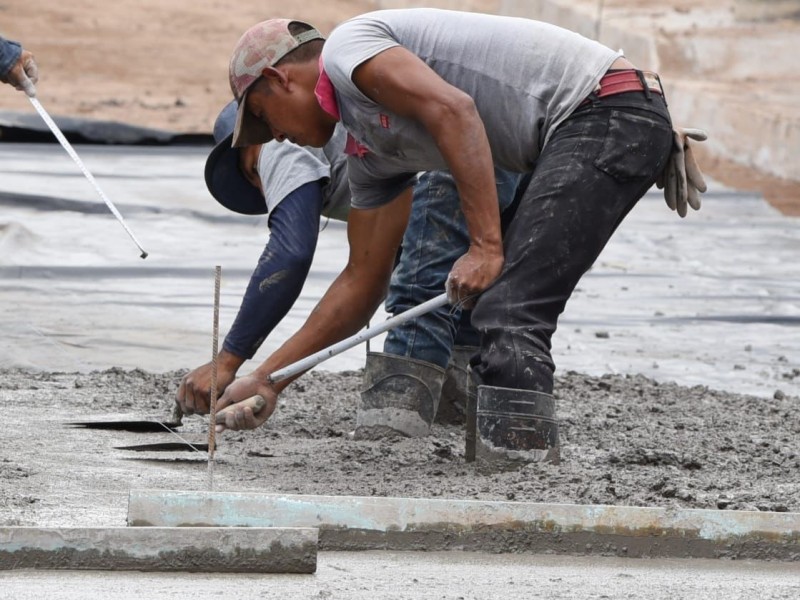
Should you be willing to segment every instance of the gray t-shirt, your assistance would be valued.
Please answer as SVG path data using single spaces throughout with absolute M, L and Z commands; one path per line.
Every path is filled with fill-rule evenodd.
M 262 181 L 268 212 L 272 212 L 276 205 L 288 195 L 303 185 L 323 178 L 328 180 L 323 189 L 323 201 L 322 214 L 333 219 L 346 221 L 350 205 L 350 196 L 347 178 L 345 147 L 346 131 L 338 124 L 331 139 L 322 149 L 300 146 L 288 141 L 280 142 L 272 141 L 263 145 L 259 158 L 258 171 Z
M 367 98 L 352 82 L 353 72 L 359 65 L 387 49 L 400 45 L 417 56 L 446 81 L 471 96 L 485 125 L 495 164 L 504 169 L 517 172 L 530 172 L 541 150 L 556 127 L 588 96 L 619 54 L 613 50 L 573 32 L 545 23 L 526 19 L 431 9 L 404 9 L 373 12 L 352 19 L 337 27 L 326 42 L 322 54 L 323 66 L 335 89 L 342 122 L 353 137 L 368 149 L 367 154 L 347 157 L 353 208 L 370 208 L 389 202 L 412 181 L 411 174 L 418 171 L 448 168 L 433 139 L 419 122 L 394 114 Z

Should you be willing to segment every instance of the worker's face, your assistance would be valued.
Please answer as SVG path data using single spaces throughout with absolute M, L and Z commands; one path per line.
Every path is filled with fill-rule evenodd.
M 255 116 L 266 123 L 277 141 L 289 140 L 299 145 L 317 147 L 322 147 L 331 139 L 335 125 L 335 120 L 322 110 L 317 101 L 313 88 L 296 81 L 282 81 L 262 77 L 253 87 L 247 95 L 246 108 Z

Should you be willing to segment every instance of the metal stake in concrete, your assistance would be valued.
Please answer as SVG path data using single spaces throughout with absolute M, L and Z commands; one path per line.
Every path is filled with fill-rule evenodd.
M 212 335 L 212 374 L 210 406 L 208 442 L 208 490 L 212 492 L 213 488 L 214 456 L 215 448 L 216 410 L 218 391 L 218 383 L 217 379 L 218 371 L 217 357 L 218 349 L 219 312 L 220 294 L 221 266 L 217 265 L 215 269 L 214 304 Z
M 318 531 L 311 528 L 157 528 L 60 528 L 0 527 L 0 570 L 23 569 L 106 570 L 176 571 L 218 573 L 314 573 L 316 569 Z

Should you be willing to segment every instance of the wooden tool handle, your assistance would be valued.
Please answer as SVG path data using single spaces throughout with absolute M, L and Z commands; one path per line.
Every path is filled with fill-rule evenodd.
M 238 408 L 249 406 L 255 414 L 261 411 L 266 405 L 266 401 L 261 395 L 256 395 L 237 403 L 232 404 L 217 412 L 216 417 L 218 422 L 224 421 L 226 414 Z

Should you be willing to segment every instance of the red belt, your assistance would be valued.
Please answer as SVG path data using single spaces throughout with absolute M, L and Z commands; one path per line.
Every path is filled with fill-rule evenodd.
M 632 69 L 610 71 L 604 75 L 588 98 L 583 101 L 581 105 L 588 103 L 593 99 L 601 98 L 631 91 L 643 91 L 647 94 L 651 92 L 664 96 L 659 76 L 655 73 L 647 71 L 639 71 Z

